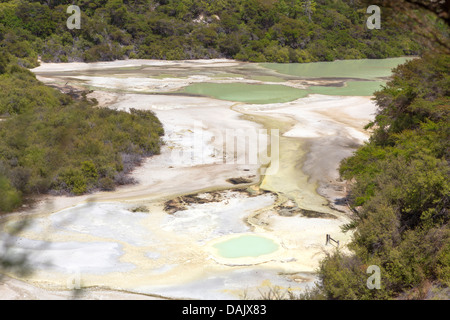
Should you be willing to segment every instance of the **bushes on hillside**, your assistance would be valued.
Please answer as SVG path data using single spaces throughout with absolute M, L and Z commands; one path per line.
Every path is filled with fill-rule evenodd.
M 354 179 L 349 198 L 355 212 L 352 223 L 345 227 L 354 231 L 353 238 L 349 246 L 353 254 L 347 255 L 337 252 L 322 261 L 320 272 L 323 293 L 330 299 L 364 299 L 391 298 L 407 293 L 408 297 L 423 298 L 427 287 L 431 284 L 444 287 L 449 286 L 450 254 L 449 202 L 450 191 L 449 166 L 450 134 L 449 55 L 428 55 L 421 59 L 413 60 L 395 69 L 393 78 L 384 89 L 374 94 L 379 110 L 374 122 L 370 124 L 374 131 L 370 142 L 358 149 L 353 156 L 344 160 L 339 168 L 342 177 L 349 180 Z M 369 290 L 365 285 L 368 275 L 364 273 L 369 265 L 380 266 L 382 278 L 380 290 Z
M 145 0 L 131 3 L 121 0 L 102 2 L 92 1 L 79 4 L 82 12 L 82 29 L 68 30 L 65 24 L 68 16 L 65 11 L 70 1 L 42 2 L 20 0 L 0 2 L 0 47 L 23 60 L 24 65 L 29 64 L 41 55 L 43 61 L 65 62 L 70 61 L 105 61 L 128 58 L 174 59 L 231 58 L 256 62 L 301 62 L 328 61 L 336 59 L 377 58 L 417 54 L 420 49 L 410 33 L 398 29 L 386 14 L 382 30 L 366 30 L 365 25 L 366 14 L 364 8 L 355 8 L 343 0 L 308 1 L 315 4 L 312 15 L 305 11 L 303 0 L 277 0 L 269 1 L 251 0 L 195 1 L 187 0 L 155 1 Z
M 78 195 L 95 190 L 113 190 L 115 186 L 133 182 L 126 175 L 145 157 L 160 153 L 160 138 L 164 133 L 162 125 L 152 112 L 132 109 L 128 112 L 97 108 L 94 103 L 86 100 L 74 101 L 70 97 L 40 83 L 30 71 L 16 65 L 6 65 L 7 72 L 0 76 L 0 114 L 7 116 L 6 120 L 0 122 L 0 211 L 9 211 L 21 204 L 22 196 L 52 192 Z

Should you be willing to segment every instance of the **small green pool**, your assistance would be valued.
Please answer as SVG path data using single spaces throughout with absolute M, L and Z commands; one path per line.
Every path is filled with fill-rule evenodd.
M 226 240 L 212 246 L 217 249 L 220 256 L 226 258 L 235 258 L 252 257 L 256 257 L 274 252 L 279 249 L 279 245 L 272 240 L 268 238 L 260 236 L 254 235 L 243 235 L 238 237 Z

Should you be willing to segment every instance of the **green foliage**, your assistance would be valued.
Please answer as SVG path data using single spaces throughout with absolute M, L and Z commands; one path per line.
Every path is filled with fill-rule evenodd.
M 34 74 L 28 70 L 19 66 L 16 64 L 11 64 L 8 69 L 8 73 L 0 76 L 0 115 L 8 115 L 25 113 L 31 110 L 38 110 L 42 108 L 54 108 L 67 102 L 67 98 L 55 90 L 41 84 L 36 80 Z
M 356 9 L 344 0 L 213 0 L 194 1 L 190 0 L 138 1 L 82 1 L 78 3 L 82 13 L 82 27 L 78 30 L 68 30 L 65 24 L 69 15 L 65 11 L 71 1 L 22 1 L 0 2 L 0 47 L 32 64 L 39 54 L 46 61 L 62 62 L 111 60 L 129 58 L 178 59 L 218 58 L 232 58 L 249 61 L 290 62 L 328 61 L 336 59 L 379 58 L 417 54 L 420 48 L 409 33 L 394 27 L 394 22 L 385 17 L 382 30 L 366 30 L 365 24 L 366 15 L 363 8 Z
M 21 194 L 16 189 L 12 187 L 9 181 L 6 177 L 1 174 L 0 175 L 0 212 L 2 211 L 7 212 L 12 210 L 21 204 L 22 199 L 21 198 Z
M 1 56 L 0 57 L 0 75 L 5 73 L 7 72 L 7 68 L 9 61 L 9 57 L 7 55 L 3 55 Z
M 76 195 L 84 194 L 87 190 L 87 180 L 83 174 L 82 170 L 71 168 L 66 168 L 60 172 L 58 177 L 60 181 L 59 183 L 59 187 L 64 186 L 65 189 L 69 190 Z
M 346 230 L 353 229 L 353 240 L 349 246 L 354 255 L 344 255 L 338 252 L 326 258 L 321 265 L 322 290 L 329 299 L 381 299 L 392 298 L 405 293 L 411 298 L 424 298 L 426 283 L 437 283 L 442 286 L 448 286 L 450 262 L 449 256 L 450 240 L 449 216 L 448 212 L 450 189 L 448 164 L 450 136 L 449 113 L 450 100 L 448 87 L 450 60 L 448 55 L 428 55 L 420 59 L 414 60 L 396 68 L 392 79 L 383 90 L 376 93 L 375 98 L 379 111 L 374 122 L 369 125 L 375 129 L 369 142 L 355 152 L 353 156 L 343 161 L 340 167 L 340 174 L 348 180 L 354 179 L 349 199 L 356 213 L 351 224 L 346 226 Z M 368 276 L 361 274 L 370 265 L 379 265 L 382 275 L 382 288 L 378 290 L 367 290 L 363 282 Z
M 426 119 L 436 122 L 448 120 L 448 106 L 450 90 L 450 76 L 448 70 L 450 63 L 450 55 L 427 55 L 421 60 L 416 59 L 409 62 L 396 68 L 394 74 L 393 79 L 387 84 L 387 88 L 381 91 L 375 93 L 375 98 L 380 109 L 375 120 L 369 127 L 376 125 L 378 128 L 372 138 L 376 144 L 383 145 L 390 144 L 392 145 L 395 134 L 406 129 L 417 129 L 420 125 Z
M 108 109 L 96 108 L 93 103 L 86 100 L 75 101 L 70 97 L 40 83 L 30 71 L 11 62 L 5 67 L 6 73 L 0 75 L 0 115 L 8 116 L 0 123 L 0 211 L 9 211 L 21 204 L 22 195 L 27 196 L 39 193 L 66 193 L 78 195 L 95 190 L 113 190 L 115 185 L 133 182 L 125 176 L 134 166 L 138 165 L 143 157 L 160 153 L 160 136 L 164 134 L 161 124 L 152 112 L 135 110 L 123 112 Z
M 344 255 L 338 251 L 321 260 L 321 265 L 319 269 L 319 273 L 320 283 L 319 288 L 326 298 L 332 300 L 365 300 L 377 298 L 385 298 L 385 289 L 371 291 L 366 287 L 368 275 L 366 273 L 367 266 L 362 263 L 357 256 L 348 256 Z

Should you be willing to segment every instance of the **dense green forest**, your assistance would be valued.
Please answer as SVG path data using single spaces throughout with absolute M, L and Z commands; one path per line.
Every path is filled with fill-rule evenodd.
M 113 190 L 116 185 L 132 183 L 125 174 L 141 162 L 143 157 L 159 153 L 160 137 L 163 133 L 162 125 L 153 113 L 135 110 L 130 113 L 95 107 L 95 103 L 84 98 L 76 100 L 39 82 L 30 71 L 17 65 L 15 60 L 10 63 L 4 54 L 0 59 L 0 115 L 8 115 L 0 124 L 0 212 L 9 211 L 21 205 L 26 196 L 51 192 L 55 194 L 81 194 L 95 190 Z
M 341 177 L 354 181 L 349 196 L 349 200 L 354 212 L 353 220 L 344 230 L 354 230 L 351 245 L 352 255 L 345 255 L 338 251 L 330 255 L 323 261 L 319 272 L 321 281 L 319 296 L 329 299 L 353 299 L 426 298 L 435 297 L 448 298 L 448 287 L 450 283 L 450 234 L 448 209 L 450 186 L 449 182 L 450 132 L 449 116 L 450 106 L 450 56 L 445 54 L 433 54 L 409 62 L 396 68 L 392 79 L 384 89 L 375 93 L 375 100 L 379 109 L 376 119 L 367 126 L 373 129 L 370 142 L 359 148 L 353 156 L 344 160 L 340 167 Z M 369 276 L 365 271 L 369 265 L 378 265 L 381 271 L 381 289 L 368 290 L 366 283 Z
M 175 59 L 228 58 L 257 62 L 299 62 L 328 61 L 338 59 L 380 58 L 418 54 L 420 50 L 411 32 L 399 27 L 389 14 L 383 15 L 382 28 L 370 30 L 366 28 L 366 20 L 370 15 L 366 13 L 367 6 L 353 0 L 116 0 L 81 0 L 74 3 L 81 8 L 81 29 L 68 30 L 66 21 L 70 15 L 65 12 L 72 1 L 43 0 L 39 1 L 10 0 L 0 0 L 0 47 L 19 58 L 19 64 L 28 67 L 35 65 L 37 56 L 41 55 L 43 61 L 59 62 L 112 60 L 130 58 Z

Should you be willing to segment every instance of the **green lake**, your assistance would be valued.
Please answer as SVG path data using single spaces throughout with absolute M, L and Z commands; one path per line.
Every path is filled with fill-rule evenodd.
M 264 83 L 260 84 L 240 83 L 193 83 L 178 92 L 205 96 L 222 100 L 255 104 L 283 103 L 293 101 L 311 94 L 317 94 L 343 96 L 372 96 L 375 91 L 380 90 L 382 85 L 386 84 L 386 78 L 390 76 L 393 68 L 413 58 L 409 57 L 399 57 L 401 58 L 379 59 L 345 60 L 341 61 L 308 63 L 289 63 L 285 64 L 273 63 L 262 63 L 258 65 L 261 73 L 275 71 L 279 73 L 279 77 L 272 75 L 259 75 L 250 77 L 263 82 L 271 82 L 273 84 Z M 307 89 L 300 89 L 281 84 L 283 75 L 287 75 L 307 79 L 322 79 L 327 78 L 340 79 L 344 82 L 344 86 L 311 86 Z M 273 82 L 280 82 L 275 84 Z
M 308 91 L 287 86 L 281 85 L 258 84 L 238 83 L 195 83 L 184 88 L 181 92 L 211 97 L 216 99 L 254 104 L 262 104 L 288 102 L 307 96 Z
M 385 83 L 386 82 L 380 81 L 347 81 L 344 86 L 340 87 L 324 86 L 312 86 L 307 90 L 311 93 L 327 95 L 346 96 L 372 96 L 374 92 L 380 90 Z
M 263 104 L 289 102 L 306 96 L 309 94 L 317 94 L 343 96 L 372 96 L 375 91 L 380 90 L 385 81 L 347 81 L 344 86 L 339 87 L 329 86 L 311 86 L 307 89 L 299 89 L 283 85 L 267 84 L 228 83 L 196 83 L 188 86 L 180 92 L 210 97 L 222 100 L 241 102 L 251 104 Z
M 412 57 L 398 57 L 400 58 L 378 59 L 344 60 L 340 60 L 331 62 L 299 63 L 286 63 L 282 64 L 278 63 L 261 63 L 260 66 L 270 69 L 282 74 L 306 78 L 354 78 L 372 80 L 379 78 L 387 77 L 391 75 L 391 69 L 412 59 Z

